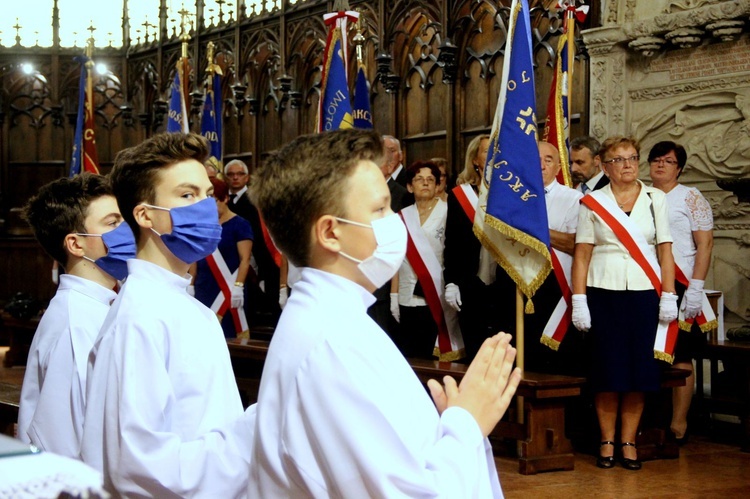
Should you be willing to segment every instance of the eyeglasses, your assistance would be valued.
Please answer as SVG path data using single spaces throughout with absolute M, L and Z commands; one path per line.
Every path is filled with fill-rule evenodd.
M 609 160 L 603 161 L 604 164 L 611 164 L 617 166 L 622 166 L 626 163 L 629 163 L 637 165 L 640 158 L 640 155 L 634 155 L 628 158 L 616 157 Z
M 436 183 L 436 179 L 434 177 L 430 176 L 431 177 L 425 177 L 417 176 L 413 178 L 413 183 L 419 183 L 434 184 Z
M 228 177 L 239 177 L 247 175 L 246 173 L 242 172 L 231 172 L 224 174 Z
M 656 158 L 652 160 L 651 161 L 652 164 L 665 164 L 671 166 L 675 166 L 679 163 L 675 160 L 670 158 L 666 158 L 662 157 L 660 158 Z

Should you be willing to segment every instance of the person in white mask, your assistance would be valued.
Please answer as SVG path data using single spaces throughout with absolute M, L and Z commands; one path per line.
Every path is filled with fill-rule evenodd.
M 504 414 L 520 380 L 520 371 L 512 368 L 516 350 L 509 346 L 509 336 L 501 333 L 487 340 L 459 386 L 448 376 L 444 386 L 432 379 L 429 384 L 431 399 L 397 347 L 365 312 L 375 299 L 371 293 L 395 274 L 406 255 L 406 227 L 391 210 L 389 190 L 377 165 L 384 151 L 380 137 L 373 131 L 343 130 L 300 137 L 271 155 L 253 178 L 249 191 L 278 247 L 302 272 L 282 314 L 267 355 L 260 386 L 249 491 L 249 497 L 502 497 L 498 476 L 486 436 Z

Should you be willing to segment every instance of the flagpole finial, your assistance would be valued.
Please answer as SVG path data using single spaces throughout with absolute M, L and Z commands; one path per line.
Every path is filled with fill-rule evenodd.
M 180 38 L 182 42 L 182 57 L 187 59 L 188 55 L 188 43 L 190 40 L 189 30 L 187 28 L 186 30 L 187 18 L 192 14 L 183 7 L 178 13 L 181 17 L 181 23 L 180 21 L 181 30 L 181 34 Z
M 356 48 L 356 54 L 358 63 L 362 64 L 364 56 L 364 44 L 366 43 L 366 39 L 363 35 L 363 31 L 360 25 L 361 15 L 356 24 L 357 32 L 352 41 Z
M 213 76 L 214 74 L 223 75 L 222 70 L 220 66 L 214 62 L 216 45 L 210 40 L 207 45 L 207 65 L 206 72 Z
M 91 33 L 87 41 L 85 52 L 86 57 L 91 58 L 93 54 L 94 45 L 95 43 L 94 32 L 97 28 L 93 24 L 93 19 L 87 29 Z

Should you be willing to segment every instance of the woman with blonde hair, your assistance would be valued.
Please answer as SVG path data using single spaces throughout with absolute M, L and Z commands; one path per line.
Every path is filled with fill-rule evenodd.
M 474 214 L 478 200 L 478 191 L 484 170 L 490 143 L 489 135 L 483 134 L 475 137 L 467 147 L 464 169 L 457 179 L 457 186 L 448 193 L 448 209 L 445 234 L 444 268 L 445 296 L 446 302 L 459 312 L 459 322 L 464 340 L 467 362 L 473 358 L 484 340 L 500 330 L 509 331 L 513 324 L 501 324 L 503 314 L 496 313 L 498 309 L 497 304 L 502 302 L 506 297 L 500 295 L 506 286 L 498 286 L 498 282 L 485 283 L 478 275 L 482 245 L 473 232 Z

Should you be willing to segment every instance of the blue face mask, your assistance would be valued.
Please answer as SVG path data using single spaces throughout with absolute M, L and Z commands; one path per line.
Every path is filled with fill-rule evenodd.
M 123 280 L 128 275 L 126 260 L 135 258 L 136 252 L 136 245 L 134 236 L 130 228 L 127 223 L 122 222 L 113 230 L 103 234 L 98 234 L 78 233 L 77 235 L 88 237 L 101 237 L 108 251 L 106 255 L 96 260 L 93 260 L 85 256 L 83 258 L 94 263 L 105 272 L 118 280 Z
M 169 211 L 172 223 L 172 232 L 168 234 L 160 234 L 152 228 L 153 232 L 160 236 L 166 247 L 180 260 L 186 263 L 191 264 L 206 257 L 215 251 L 221 238 L 222 229 L 218 219 L 218 211 L 214 197 L 210 197 L 198 202 L 187 206 L 177 207 L 170 209 L 146 204 L 142 205 L 155 209 Z

